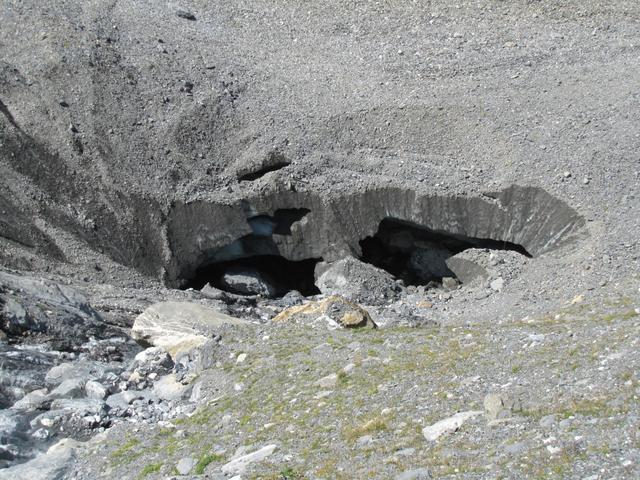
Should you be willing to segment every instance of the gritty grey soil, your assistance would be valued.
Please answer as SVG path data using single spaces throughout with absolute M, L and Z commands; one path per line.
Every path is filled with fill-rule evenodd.
M 640 471 L 638 388 L 640 174 L 640 5 L 635 0 L 361 2 L 245 1 L 4 1 L 0 2 L 0 266 L 3 271 L 42 278 L 78 289 L 105 322 L 126 336 L 136 316 L 158 300 L 194 301 L 254 323 L 222 335 L 218 365 L 201 373 L 203 397 L 194 401 L 197 414 L 176 419 L 119 423 L 86 446 L 63 478 L 166 478 L 177 474 L 176 463 L 188 457 L 200 462 L 202 478 L 214 478 L 232 457 L 272 444 L 278 447 L 266 462 L 252 465 L 243 478 L 395 478 L 555 478 L 596 479 L 637 478 Z M 481 278 L 459 285 L 414 286 L 371 279 L 350 289 L 382 329 L 364 332 L 272 324 L 271 319 L 282 310 L 306 300 L 297 296 L 266 300 L 210 289 L 184 291 L 203 266 L 273 251 L 290 261 L 318 260 L 317 277 L 337 260 L 365 257 L 361 241 L 376 234 L 383 220 L 391 218 L 461 238 L 523 248 L 532 258 L 505 251 L 490 257 L 487 244 L 468 244 L 462 258 L 482 266 Z M 477 416 L 434 447 L 420 430 L 459 411 L 482 410 L 488 393 L 497 393 L 507 414 L 492 420 L 489 413 Z M 319 388 L 314 382 L 335 372 L 335 386 Z M 0 286 L 0 300 L 27 298 Z M 6 332 L 12 346 L 33 340 Z

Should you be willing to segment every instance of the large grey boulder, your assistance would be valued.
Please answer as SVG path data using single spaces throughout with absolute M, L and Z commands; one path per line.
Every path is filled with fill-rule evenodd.
M 407 266 L 417 281 L 425 284 L 430 281 L 436 281 L 444 277 L 454 277 L 453 273 L 448 266 L 446 261 L 451 255 L 450 251 L 428 242 L 421 242 L 420 246 L 413 250 L 409 258 Z
M 75 458 L 75 451 L 78 443 L 70 439 L 64 439 L 48 449 L 47 453 L 38 456 L 28 462 L 5 469 L 0 470 L 0 480 L 63 480 L 71 467 Z
M 57 355 L 41 352 L 34 349 L 16 347 L 3 342 L 0 345 L 0 408 L 6 408 L 22 398 L 26 393 L 43 388 L 46 384 L 45 379 L 46 371 L 52 367 L 57 360 Z
M 92 337 L 103 338 L 122 335 L 119 331 L 103 322 L 100 316 L 89 304 L 86 298 L 75 289 L 39 278 L 0 272 L 0 328 L 11 337 L 35 334 L 45 334 L 54 348 L 58 350 L 74 350 Z
M 505 250 L 492 250 L 476 248 L 471 248 L 463 251 L 447 259 L 447 265 L 455 275 L 463 284 L 482 283 L 488 280 L 490 283 L 498 280 L 491 288 L 496 291 L 502 290 L 504 283 L 517 277 L 530 261 L 527 257 L 517 252 Z
M 359 303 L 370 305 L 379 305 L 388 303 L 398 297 L 401 288 L 392 275 L 386 271 L 352 257 L 347 257 L 329 265 L 320 265 L 316 271 L 317 277 L 316 285 L 321 292 L 326 295 L 338 295 Z
M 155 304 L 149 307 L 136 318 L 132 330 L 132 337 L 140 343 L 164 348 L 175 360 L 181 355 L 201 346 L 214 335 L 214 331 L 225 325 L 246 325 L 247 323 L 208 307 L 188 302 L 174 302 L 169 301 Z
M 244 295 L 259 295 L 265 297 L 275 297 L 278 292 L 278 288 L 276 282 L 268 275 L 263 272 L 253 269 L 245 267 L 232 267 L 227 270 L 222 277 L 221 282 L 225 289 L 233 293 Z
M 93 361 L 81 360 L 76 362 L 66 362 L 53 367 L 46 373 L 45 380 L 48 385 L 54 388 L 68 380 L 72 380 L 79 379 L 84 381 L 93 380 L 100 382 L 109 381 L 122 371 L 122 366 L 118 364 L 109 364 Z

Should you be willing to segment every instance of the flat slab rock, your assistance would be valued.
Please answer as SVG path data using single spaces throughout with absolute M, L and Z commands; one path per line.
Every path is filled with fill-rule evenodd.
M 222 313 L 214 309 L 190 302 L 160 302 L 149 307 L 135 319 L 131 334 L 136 341 L 163 348 L 175 359 L 179 354 L 187 352 L 202 345 L 210 338 L 212 330 L 223 325 L 246 325 L 246 322 Z
M 226 474 L 242 474 L 251 463 L 259 462 L 265 459 L 275 451 L 277 445 L 268 445 L 254 452 L 244 455 L 232 460 L 223 466 L 221 470 Z
M 452 433 L 461 427 L 469 419 L 482 414 L 482 411 L 468 411 L 464 412 L 460 412 L 446 419 L 441 420 L 430 426 L 425 427 L 422 431 L 424 437 L 429 441 L 435 441 L 444 434 Z

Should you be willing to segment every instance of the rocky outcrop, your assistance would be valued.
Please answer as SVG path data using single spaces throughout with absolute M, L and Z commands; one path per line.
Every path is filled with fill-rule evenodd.
M 385 271 L 374 266 L 360 261 L 352 257 L 348 257 L 326 267 L 318 277 L 316 284 L 320 291 L 326 295 L 340 295 L 350 300 L 368 305 L 375 305 L 386 304 L 398 297 L 401 289 L 392 275 Z M 316 268 L 316 272 L 320 269 Z
M 73 351 L 92 337 L 101 338 L 123 336 L 120 331 L 106 324 L 81 293 L 70 287 L 39 278 L 0 272 L 0 327 L 8 336 L 42 336 L 55 350 Z

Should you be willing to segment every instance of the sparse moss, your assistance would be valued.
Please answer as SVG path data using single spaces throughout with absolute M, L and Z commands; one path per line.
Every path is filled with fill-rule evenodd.
M 163 465 L 162 463 L 156 463 L 154 464 L 150 464 L 145 466 L 142 470 L 138 476 L 139 479 L 145 478 L 147 476 L 154 473 L 158 473 L 161 469 Z
M 132 451 L 139 445 L 140 441 L 136 438 L 130 438 L 120 447 L 111 453 L 110 458 L 111 456 L 112 463 L 117 464 L 124 464 L 129 463 L 139 457 L 144 453 Z
M 365 435 L 388 429 L 388 417 L 384 417 L 379 415 L 353 426 L 343 428 L 343 435 L 346 440 L 352 442 Z
M 205 453 L 199 459 L 194 469 L 194 473 L 197 475 L 203 474 L 206 468 L 210 463 L 215 462 L 221 461 L 223 459 L 220 455 Z

